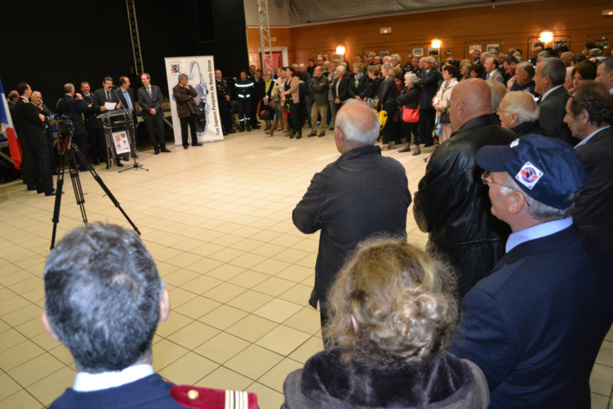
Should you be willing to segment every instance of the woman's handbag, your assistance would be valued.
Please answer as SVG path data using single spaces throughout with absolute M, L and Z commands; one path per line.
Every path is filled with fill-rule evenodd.
M 450 119 L 449 112 L 443 112 L 445 113 L 441 113 L 440 116 L 441 124 L 449 124 L 451 123 Z
M 419 120 L 419 109 L 411 109 L 404 107 L 403 106 L 402 113 L 402 121 L 408 123 L 417 123 Z

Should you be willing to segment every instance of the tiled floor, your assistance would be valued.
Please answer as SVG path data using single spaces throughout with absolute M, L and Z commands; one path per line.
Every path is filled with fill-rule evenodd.
M 153 345 L 155 369 L 173 382 L 257 392 L 261 409 L 278 408 L 283 401 L 282 384 L 285 376 L 322 348 L 318 313 L 307 304 L 312 285 L 318 235 L 304 236 L 292 224 L 291 211 L 304 193 L 313 174 L 338 157 L 330 131 L 325 138 L 288 139 L 282 136 L 268 137 L 261 130 L 230 137 L 225 141 L 185 150 L 175 147 L 170 154 L 151 155 L 151 151 L 142 151 L 140 162 L 148 171 L 128 171 L 120 174 L 97 167 L 98 172 L 126 212 L 140 230 L 147 247 L 154 256 L 171 295 L 172 312 L 168 321 L 160 325 Z M 71 356 L 65 348 L 47 337 L 39 320 L 44 296 L 42 273 L 50 242 L 53 199 L 27 192 L 21 183 L 14 182 L 0 188 L 0 408 L 43 408 L 72 384 L 74 373 Z M 613 382 L 613 336 L 610 332 L 600 353 L 591 380 L 593 408 L 608 408 Z M 128 223 L 89 174 L 81 172 L 81 180 L 86 197 L 86 210 L 89 221 L 108 221 L 129 227 Z M 67 180 L 58 230 L 59 238 L 67 230 L 83 223 Z M 383 154 L 398 158 L 406 168 L 411 191 L 415 190 L 425 168 L 424 155 L 416 157 L 394 150 Z M 427 237 L 417 229 L 410 210 L 407 222 L 408 239 L 422 247 Z

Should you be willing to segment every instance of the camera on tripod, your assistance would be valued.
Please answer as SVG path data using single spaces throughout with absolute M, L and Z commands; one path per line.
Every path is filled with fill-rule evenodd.
M 60 138 L 64 137 L 65 138 L 73 135 L 74 131 L 74 124 L 69 116 L 56 114 L 57 115 L 50 115 L 50 119 L 55 121 L 55 126 L 56 124 L 57 131 L 60 136 Z

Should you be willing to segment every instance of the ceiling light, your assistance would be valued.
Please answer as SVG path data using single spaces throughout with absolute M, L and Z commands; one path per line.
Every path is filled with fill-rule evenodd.
M 549 31 L 545 31 L 540 34 L 539 40 L 544 43 L 548 43 L 552 41 L 553 41 L 553 33 Z
M 344 46 L 340 45 L 336 47 L 336 54 L 339 54 L 344 55 L 346 50 Z

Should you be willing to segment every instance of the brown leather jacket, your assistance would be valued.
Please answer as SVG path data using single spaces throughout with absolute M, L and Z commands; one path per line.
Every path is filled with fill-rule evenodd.
M 197 97 L 197 93 L 194 88 L 188 85 L 187 89 L 179 84 L 177 84 L 173 89 L 174 98 L 177 104 L 178 117 L 183 118 L 188 117 L 197 113 L 197 108 L 193 98 Z

